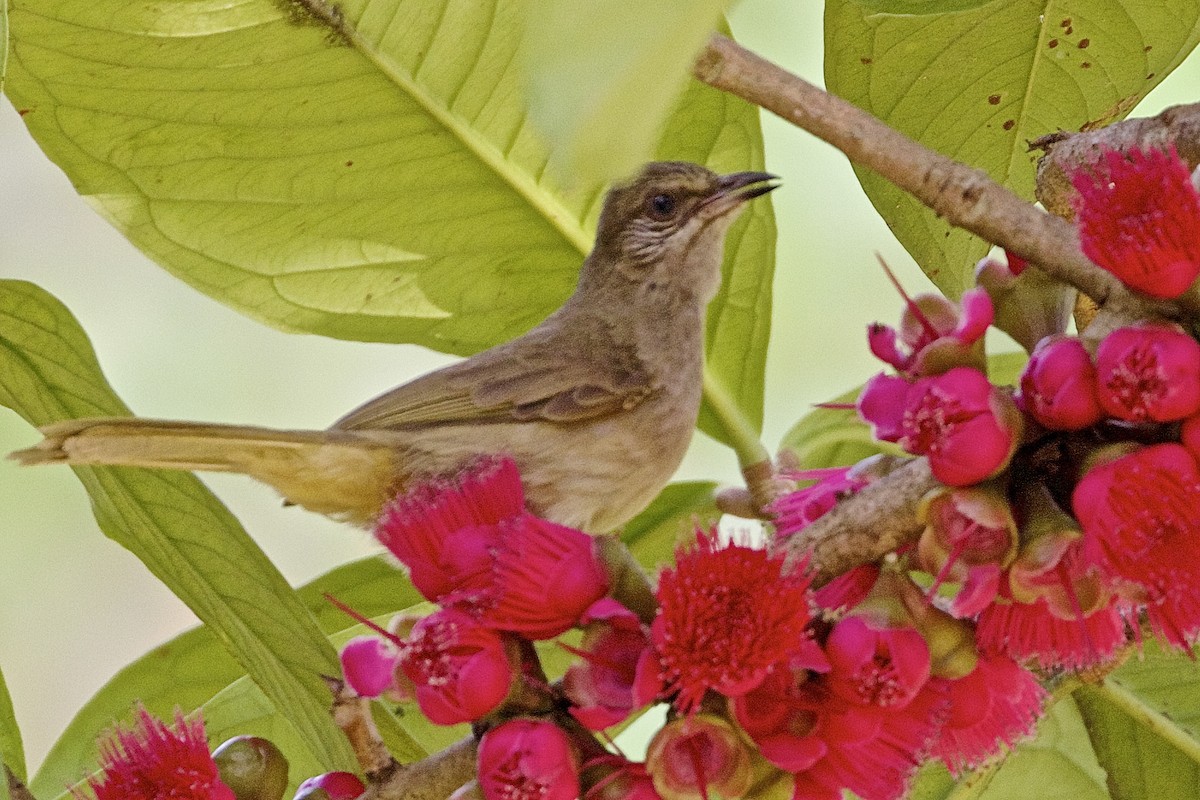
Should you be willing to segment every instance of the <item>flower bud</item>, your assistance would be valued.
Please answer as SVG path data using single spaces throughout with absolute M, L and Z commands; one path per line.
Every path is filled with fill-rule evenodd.
M 669 721 L 650 742 L 646 758 L 646 768 L 662 800 L 699 800 L 711 796 L 742 797 L 751 786 L 754 776 L 751 755 L 745 742 L 728 721 L 712 714 L 701 713 Z
M 244 735 L 234 737 L 224 742 L 213 751 L 212 757 L 217 766 L 221 781 L 232 790 L 237 800 L 281 800 L 288 784 L 288 761 L 274 744 L 268 740 L 258 737 Z
M 351 800 L 355 800 L 365 792 L 366 788 L 360 779 L 352 773 L 340 771 L 323 774 L 310 778 L 301 783 L 293 800 Z M 324 793 L 323 798 L 317 793 Z
M 378 636 L 364 635 L 352 638 L 343 646 L 339 654 L 344 677 L 349 686 L 361 697 L 374 698 L 395 687 L 395 671 L 399 663 L 400 653 L 395 644 Z
M 553 723 L 541 720 L 518 718 L 503 723 L 488 731 L 481 739 L 478 755 L 478 777 L 479 785 L 486 800 L 574 800 L 580 795 L 579 756 L 566 734 Z
M 1051 430 L 1078 430 L 1096 423 L 1104 416 L 1097 395 L 1096 372 L 1090 357 L 1079 338 L 1060 336 L 1044 338 L 1035 348 L 1020 378 L 1020 392 L 1017 398 L 1018 405 L 1033 416 L 1038 423 Z
M 1096 360 L 1098 398 L 1101 406 L 1111 417 L 1137 422 L 1166 422 L 1180 420 L 1200 411 L 1200 345 L 1177 326 L 1153 323 L 1143 323 L 1114 330 L 1099 345 Z

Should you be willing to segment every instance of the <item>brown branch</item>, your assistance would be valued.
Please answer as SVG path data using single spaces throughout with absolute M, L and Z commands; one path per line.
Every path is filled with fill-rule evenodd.
M 912 195 L 951 223 L 1034 262 L 1050 275 L 1079 289 L 1098 303 L 1121 308 L 1129 317 L 1176 316 L 1173 306 L 1152 301 L 1129 292 L 1116 278 L 1091 262 L 1080 251 L 1073 225 L 1042 211 L 979 171 L 932 151 L 850 103 L 824 91 L 720 35 L 715 35 L 694 65 L 693 73 L 699 80 L 764 108 L 840 149 L 851 161 L 869 168 Z
M 924 527 L 917 519 L 917 505 L 928 491 L 941 485 L 932 475 L 926 458 L 917 458 L 874 481 L 788 540 L 784 546 L 789 562 L 811 552 L 814 581 L 818 586 L 859 565 L 876 561 L 896 549 L 917 539 Z
M 478 743 L 473 736 L 468 736 L 445 749 L 411 765 L 395 765 L 387 772 L 373 779 L 360 800 L 444 800 L 457 790 L 475 779 Z

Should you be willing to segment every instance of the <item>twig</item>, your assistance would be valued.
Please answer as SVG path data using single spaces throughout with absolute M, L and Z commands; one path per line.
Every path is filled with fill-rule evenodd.
M 475 779 L 478 744 L 473 736 L 468 736 L 445 749 L 413 764 L 404 766 L 397 765 L 384 775 L 372 780 L 360 800 L 444 800 L 457 790 Z
M 332 718 L 348 739 L 363 771 L 370 778 L 387 773 L 399 766 L 388 750 L 371 716 L 370 700 L 357 695 L 344 680 L 324 675 L 333 697 Z
M 788 540 L 784 546 L 789 562 L 811 552 L 815 584 L 820 585 L 859 565 L 876 561 L 888 553 L 917 539 L 924 527 L 917 519 L 917 504 L 928 491 L 940 485 L 932 476 L 926 458 L 916 458 L 868 485 Z
M 1074 228 L 1066 221 L 1043 212 L 979 171 L 932 151 L 850 103 L 824 91 L 720 35 L 715 35 L 692 67 L 697 79 L 765 108 L 840 149 L 852 161 L 873 170 L 913 196 L 950 222 L 1037 264 L 1052 277 L 1074 286 L 1100 304 L 1120 308 L 1128 317 L 1176 316 L 1171 305 L 1155 302 L 1129 292 L 1115 277 L 1093 264 L 1080 252 Z

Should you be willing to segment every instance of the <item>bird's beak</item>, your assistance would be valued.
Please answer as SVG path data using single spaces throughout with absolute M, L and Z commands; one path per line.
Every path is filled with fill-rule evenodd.
M 763 172 L 750 171 L 734 173 L 722 176 L 718 180 L 716 188 L 701 204 L 699 210 L 702 215 L 711 219 L 723 216 L 747 201 L 772 191 L 780 185 L 778 176 Z

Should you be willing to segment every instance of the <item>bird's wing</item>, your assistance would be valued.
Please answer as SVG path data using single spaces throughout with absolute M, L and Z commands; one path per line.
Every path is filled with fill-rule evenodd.
M 562 337 L 527 337 L 409 382 L 364 404 L 337 421 L 332 427 L 345 430 L 415 428 L 450 423 L 475 422 L 546 421 L 565 424 L 598 418 L 636 406 L 654 391 L 651 378 L 632 346 L 622 347 L 610 342 L 562 341 Z

